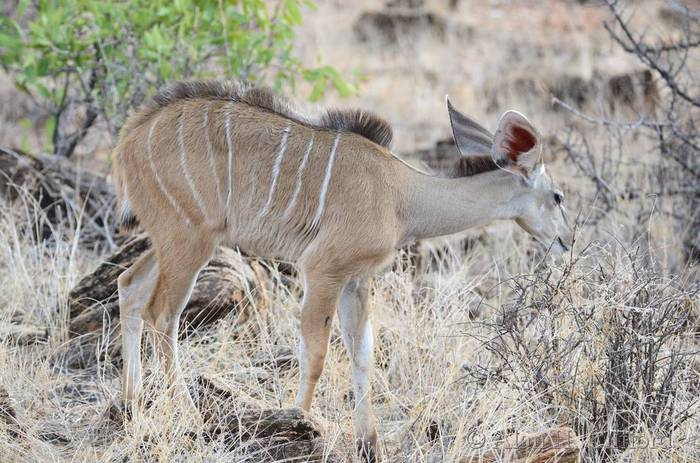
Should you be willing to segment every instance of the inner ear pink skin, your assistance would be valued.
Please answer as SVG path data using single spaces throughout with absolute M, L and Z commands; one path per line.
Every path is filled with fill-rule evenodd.
M 536 145 L 536 138 L 534 134 L 522 127 L 516 126 L 512 127 L 505 140 L 509 157 L 511 161 L 516 162 L 518 157 L 520 154 L 531 150 Z

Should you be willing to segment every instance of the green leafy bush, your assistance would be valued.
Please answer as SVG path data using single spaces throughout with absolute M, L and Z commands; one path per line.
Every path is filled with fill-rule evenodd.
M 21 0 L 12 18 L 0 17 L 0 63 L 15 81 L 16 85 L 46 107 L 51 117 L 46 127 L 56 154 L 69 156 L 91 126 L 101 118 L 113 134 L 117 133 L 129 111 L 158 87 L 174 79 L 232 77 L 251 81 L 272 83 L 278 91 L 284 84 L 293 88 L 299 78 L 311 83 L 311 100 L 320 98 L 329 86 L 345 97 L 356 90 L 332 67 L 305 68 L 293 54 L 295 29 L 302 21 L 302 7 L 314 7 L 308 0 L 280 0 L 276 2 L 261 0 L 138 0 L 116 1 L 90 0 L 40 0 L 32 2 Z M 77 125 L 67 122 L 77 114 L 81 122 Z

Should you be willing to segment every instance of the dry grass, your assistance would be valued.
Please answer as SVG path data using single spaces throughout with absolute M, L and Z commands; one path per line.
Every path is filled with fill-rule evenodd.
M 523 107 L 547 134 L 559 136 L 548 167 L 567 190 L 567 206 L 577 213 L 577 243 L 572 253 L 555 261 L 512 224 L 499 224 L 469 233 L 471 245 L 467 253 L 453 240 L 447 240 L 451 250 L 424 274 L 415 276 L 412 268 L 386 272 L 377 279 L 371 295 L 377 344 L 377 366 L 373 387 L 383 455 L 387 461 L 450 462 L 495 446 L 511 432 L 532 432 L 567 423 L 581 434 L 586 462 L 700 461 L 699 270 L 684 259 L 683 244 L 694 209 L 678 196 L 655 195 L 654 174 L 663 163 L 651 149 L 652 142 L 632 131 L 582 126 L 579 133 L 565 130 L 579 123 L 549 107 L 548 97 L 521 91 L 522 78 L 532 78 L 535 86 L 566 73 L 590 77 L 594 71 L 626 71 L 631 64 L 602 39 L 597 10 L 582 6 L 535 8 L 526 1 L 511 15 L 497 2 L 491 2 L 478 26 L 468 12 L 473 4 L 462 5 L 458 21 L 476 29 L 473 47 L 466 47 L 450 34 L 445 45 L 428 38 L 403 44 L 396 54 L 345 43 L 357 10 L 370 7 L 360 2 L 351 10 L 328 3 L 310 15 L 300 43 L 307 57 L 347 68 L 362 53 L 364 81 L 358 103 L 387 115 L 397 126 L 399 151 L 425 146 L 448 133 L 441 96 L 449 91 L 468 113 L 492 117 L 507 106 Z M 219 441 L 192 440 L 188 422 L 180 418 L 177 405 L 165 396 L 157 361 L 148 356 L 145 387 L 151 404 L 123 426 L 106 421 L 104 415 L 119 396 L 119 371 L 107 360 L 96 360 L 86 369 L 67 367 L 80 341 L 67 338 L 65 297 L 81 276 L 95 267 L 101 256 L 78 247 L 77 230 L 55 229 L 53 240 L 37 242 L 24 227 L 38 214 L 29 200 L 0 207 L 0 323 L 19 322 L 46 330 L 46 340 L 27 345 L 9 336 L 0 339 L 0 385 L 8 391 L 18 424 L 0 422 L 0 461 L 265 461 L 264 451 L 247 456 Z M 181 360 L 190 381 L 203 373 L 236 391 L 238 405 L 270 408 L 291 406 L 299 374 L 296 368 L 281 371 L 253 366 L 251 358 L 297 346 L 300 303 L 298 288 L 288 288 L 277 281 L 271 296 L 269 318 L 259 337 L 236 337 L 233 316 L 181 342 Z M 328 448 L 347 458 L 352 448 L 352 397 L 348 362 L 336 328 L 314 405 L 314 415 L 322 421 Z M 608 204 L 589 174 L 563 154 L 562 140 L 580 152 L 583 135 L 589 142 L 596 171 L 617 193 L 633 189 L 640 194 Z M 522 38 L 513 26 L 516 16 L 530 27 L 550 27 Z M 91 357 L 103 359 L 106 345 L 98 343 Z M 442 2 L 434 2 L 433 9 L 447 11 Z
M 572 207 L 581 212 L 576 250 L 558 262 L 545 255 L 518 229 L 499 225 L 478 236 L 468 254 L 455 250 L 444 257 L 435 270 L 414 279 L 411 269 L 386 273 L 377 279 L 371 298 L 377 335 L 377 365 L 374 389 L 382 446 L 388 461 L 456 461 L 480 447 L 489 448 L 513 431 L 530 432 L 568 423 L 588 432 L 583 438 L 590 461 L 602 461 L 604 455 L 596 451 L 608 426 L 599 416 L 616 394 L 630 394 L 627 406 L 634 407 L 629 438 L 654 440 L 659 448 L 628 450 L 625 457 L 615 454 L 613 461 L 690 461 L 700 457 L 698 448 L 700 373 L 696 357 L 698 302 L 697 271 L 682 268 L 676 241 L 651 241 L 652 235 L 673 232 L 660 214 L 654 212 L 644 224 L 633 224 L 626 218 L 638 204 L 627 204 L 589 225 L 587 217 L 595 215 L 596 202 L 583 191 Z M 124 427 L 105 424 L 103 415 L 119 394 L 118 370 L 105 361 L 84 370 L 65 367 L 75 341 L 68 341 L 63 300 L 76 280 L 93 266 L 98 257 L 75 246 L 73 230 L 56 230 L 56 242 L 36 243 L 22 228 L 27 208 L 4 204 L 0 214 L 2 295 L 0 301 L 2 323 L 16 320 L 47 329 L 47 341 L 24 346 L 7 337 L 0 345 L 2 380 L 18 413 L 19 436 L 11 439 L 7 433 L 17 426 L 0 427 L 2 461 L 56 461 L 171 460 L 238 461 L 239 456 L 220 442 L 191 441 L 187 422 L 180 419 L 175 405 L 163 393 L 157 362 L 148 360 L 146 389 L 153 404 Z M 291 407 L 298 374 L 296 368 L 281 372 L 252 366 L 251 357 L 297 345 L 299 292 L 279 284 L 272 294 L 269 323 L 259 338 L 232 338 L 235 320 L 229 319 L 182 342 L 182 361 L 191 380 L 203 372 L 236 391 L 239 403 L 260 408 Z M 352 447 L 349 366 L 336 331 L 313 411 L 325 424 L 325 436 L 331 448 L 346 456 Z M 650 383 L 654 394 L 672 366 L 672 396 L 662 401 L 666 421 L 648 421 L 653 396 L 643 396 L 645 380 L 641 370 L 629 370 L 629 390 L 610 390 L 602 383 L 614 372 L 612 351 L 617 341 L 644 349 L 651 343 L 659 348 L 656 374 Z M 653 320 L 621 340 L 621 328 L 632 326 L 620 318 L 635 313 Z M 668 423 L 678 426 L 669 445 Z M 95 358 L 107 347 L 98 344 Z M 264 459 L 256 453 L 248 461 Z

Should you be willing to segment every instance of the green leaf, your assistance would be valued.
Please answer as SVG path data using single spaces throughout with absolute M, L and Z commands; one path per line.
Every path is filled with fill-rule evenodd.
M 19 0 L 16 12 L 20 22 L 0 16 L 0 63 L 18 88 L 28 92 L 52 106 L 60 103 L 68 94 L 78 102 L 91 101 L 100 111 L 99 116 L 118 126 L 137 105 L 161 83 L 184 78 L 231 77 L 272 84 L 277 92 L 285 88 L 295 90 L 296 79 L 302 78 L 311 85 L 310 99 L 317 102 L 329 89 L 344 97 L 358 90 L 333 67 L 306 68 L 295 55 L 296 29 L 302 22 L 304 9 L 316 7 L 311 0 L 215 0 L 134 0 L 120 1 L 84 0 Z M 56 121 L 47 122 L 46 137 L 54 130 Z M 91 89 L 84 84 L 91 79 L 97 79 Z M 37 10 L 27 15 L 29 4 Z
M 51 93 L 47 87 L 41 82 L 36 82 L 34 85 L 43 98 L 47 100 L 51 100 Z
M 22 17 L 24 14 L 30 2 L 29 0 L 20 0 L 16 8 L 17 17 Z
M 333 84 L 341 96 L 345 97 L 349 96 L 353 93 L 353 89 L 351 85 L 346 81 L 342 77 L 337 70 L 333 68 L 327 67 L 326 70 L 326 74 Z
M 56 126 L 56 116 L 50 116 L 47 120 L 44 128 L 45 134 L 46 139 L 49 140 L 49 144 L 45 151 L 49 152 L 54 150 L 51 149 L 52 145 L 53 136 Z
M 43 56 L 39 61 L 37 65 L 37 71 L 36 71 L 38 76 L 44 76 L 48 73 L 50 66 L 50 61 L 49 57 Z
M 318 101 L 322 97 L 325 92 L 326 86 L 326 80 L 322 78 L 317 78 L 314 83 L 311 93 L 309 96 L 309 100 L 313 102 Z
M 285 0 L 285 12 L 289 22 L 293 24 L 297 24 L 297 25 L 302 23 L 302 18 L 301 9 L 299 4 L 297 0 Z

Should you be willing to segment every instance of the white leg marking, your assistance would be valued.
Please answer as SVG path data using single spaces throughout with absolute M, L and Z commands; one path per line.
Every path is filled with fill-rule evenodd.
M 352 348 L 353 350 L 353 356 L 352 381 L 355 387 L 356 399 L 360 403 L 367 398 L 369 391 L 369 377 L 368 370 L 370 366 L 368 361 L 372 358 L 374 349 L 372 329 L 370 320 L 366 320 L 362 333 L 353 333 L 352 336 L 356 341 Z
M 209 116 L 208 118 L 209 110 L 211 105 L 211 101 L 206 107 L 204 112 L 203 123 L 203 127 L 208 159 L 211 172 L 212 176 L 215 180 L 215 186 L 217 198 L 221 199 L 221 192 L 219 176 L 217 175 L 213 151 L 210 138 L 208 122 L 209 122 Z
M 122 384 L 125 400 L 131 400 L 136 398 L 141 388 L 141 339 L 143 324 L 142 313 L 149 301 L 158 279 L 159 268 L 152 250 L 147 252 L 132 267 L 121 274 L 118 279 L 118 294 L 122 341 L 123 367 Z
M 185 100 L 179 119 L 178 128 L 178 139 L 180 151 L 180 162 L 186 181 L 198 207 L 200 213 L 206 221 L 206 214 L 205 212 L 206 208 L 194 185 L 194 181 L 187 167 L 186 156 L 184 142 L 184 120 L 187 104 Z
M 313 145 L 314 141 L 314 134 L 312 131 L 312 135 L 304 156 L 299 168 L 296 179 L 296 185 L 291 199 L 284 213 L 284 217 L 288 217 L 295 205 L 302 186 L 302 178 L 303 174 L 308 162 Z
M 371 371 L 373 364 L 373 337 L 371 323 L 369 316 L 366 298 L 366 289 L 360 289 L 364 294 L 353 288 L 351 281 L 343 291 L 338 309 L 339 321 L 343 339 L 351 361 L 351 374 L 355 400 L 355 426 L 359 438 L 373 432 L 373 415 L 370 395 L 371 389 Z
M 332 173 L 332 171 L 340 136 L 340 132 L 338 132 L 334 141 L 328 162 L 326 171 L 320 193 L 318 207 L 310 228 L 314 229 L 318 226 L 324 210 L 326 196 Z
M 186 223 L 191 225 L 191 222 L 181 207 L 177 203 L 175 199 L 167 190 L 155 167 L 152 157 L 152 152 L 151 143 L 153 131 L 159 120 L 157 117 L 149 128 L 147 139 L 147 155 L 151 171 L 161 191 L 171 205 L 184 219 Z
M 279 174 L 280 168 L 286 149 L 288 138 L 290 131 L 290 124 L 288 123 L 284 130 L 275 162 L 273 166 L 271 183 L 266 203 L 259 215 L 261 217 L 265 216 L 269 212 L 272 202 L 277 180 Z
M 303 401 L 305 395 L 308 388 L 309 366 L 303 336 L 300 336 L 299 345 L 299 350 L 298 354 L 300 369 L 300 383 L 299 388 L 297 392 L 296 399 L 296 406 L 301 409 Z
M 226 199 L 225 214 L 228 215 L 229 213 L 231 200 L 232 190 L 232 161 L 233 153 L 231 136 L 230 121 L 230 114 L 227 110 L 225 118 L 225 131 L 228 151 L 227 154 L 227 164 L 228 186 L 228 190 Z

